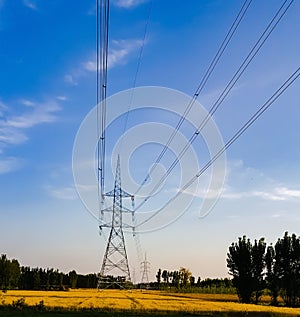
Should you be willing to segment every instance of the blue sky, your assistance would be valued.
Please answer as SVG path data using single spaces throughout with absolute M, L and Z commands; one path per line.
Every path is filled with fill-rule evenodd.
M 22 265 L 54 267 L 66 272 L 73 269 L 83 273 L 96 272 L 100 269 L 105 241 L 98 233 L 97 222 L 85 209 L 75 190 L 72 174 L 72 150 L 75 137 L 82 121 L 95 104 L 95 0 L 0 0 L 0 229 L 0 252 L 19 259 Z M 190 268 L 194 275 L 204 277 L 227 277 L 226 254 L 229 244 L 244 234 L 252 239 L 264 236 L 268 242 L 274 242 L 287 230 L 299 234 L 300 173 L 299 122 L 299 79 L 271 107 L 227 152 L 226 178 L 222 195 L 212 212 L 202 220 L 198 216 L 202 195 L 200 191 L 191 207 L 179 220 L 162 230 L 140 235 L 142 248 L 147 251 L 153 279 L 158 267 L 172 270 L 184 266 Z M 163 1 L 153 0 L 152 8 L 136 86 L 160 86 L 175 89 L 189 95 L 193 94 L 243 2 L 215 0 Z M 295 1 L 214 116 L 224 142 L 248 119 L 299 66 L 300 47 L 299 38 L 299 2 Z M 147 0 L 115 0 L 111 2 L 108 84 L 108 96 L 132 87 L 150 4 Z M 282 1 L 254 0 L 241 24 L 200 96 L 198 100 L 206 109 L 210 108 L 280 6 Z M 161 149 L 151 145 L 140 149 L 131 163 L 133 177 L 140 181 Z M 132 235 L 126 235 L 131 268 L 135 268 L 138 280 L 139 263 Z M 109 129 L 108 142 L 115 142 L 124 131 L 121 124 Z M 156 114 L 141 113 L 143 123 L 156 120 Z M 164 195 L 151 200 L 149 207 L 163 203 Z M 174 174 L 167 184 L 166 192 L 174 187 Z M 164 117 L 164 123 L 176 125 L 176 120 Z M 206 159 L 196 147 L 196 152 L 201 163 Z M 129 129 L 136 123 L 134 113 L 129 122 Z M 108 173 L 108 185 L 113 181 Z M 182 133 L 190 132 L 187 125 Z

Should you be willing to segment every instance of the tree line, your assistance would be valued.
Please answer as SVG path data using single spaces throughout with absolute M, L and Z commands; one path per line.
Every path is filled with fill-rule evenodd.
M 283 238 L 279 238 L 274 246 L 271 244 L 267 247 L 264 238 L 252 242 L 244 236 L 230 246 L 227 255 L 227 266 L 232 277 L 233 284 L 236 288 L 240 301 L 244 303 L 257 303 L 266 288 L 271 296 L 271 304 L 278 305 L 278 296 L 282 298 L 286 306 L 293 307 L 300 305 L 300 238 L 293 234 L 290 236 L 286 231 Z
M 150 283 L 150 286 L 154 287 L 161 289 L 169 289 L 184 292 L 190 292 L 213 293 L 231 293 L 235 292 L 231 279 L 227 278 L 214 278 L 216 279 L 207 278 L 203 280 L 199 277 L 195 278 L 189 269 L 182 267 L 178 270 L 173 271 L 163 270 L 159 269 L 156 275 L 156 283 Z
M 98 274 L 94 273 L 84 275 L 80 274 L 73 270 L 66 274 L 66 273 L 61 272 L 57 269 L 52 269 L 32 268 L 28 266 L 20 266 L 19 262 L 15 259 L 9 260 L 5 254 L 0 257 L 0 289 L 5 290 L 13 289 L 32 290 L 67 290 L 70 288 L 97 288 L 98 282 Z M 106 284 L 103 286 L 112 285 L 109 287 L 120 288 L 123 283 L 124 285 L 124 277 L 118 276 L 116 277 L 109 275 L 106 278 Z M 132 287 L 131 283 L 127 283 L 127 287 Z
M 20 266 L 19 261 L 15 259 L 9 260 L 6 255 L 1 255 L 0 260 L 0 289 L 5 290 L 12 289 L 35 290 L 66 290 L 69 288 L 96 288 L 98 279 L 96 274 L 86 274 L 88 275 L 77 274 L 75 270 L 73 270 L 66 274 L 59 271 L 59 270 L 51 268 L 52 269 L 33 268 L 26 266 Z

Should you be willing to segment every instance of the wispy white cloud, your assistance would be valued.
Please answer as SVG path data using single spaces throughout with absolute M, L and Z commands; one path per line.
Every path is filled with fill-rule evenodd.
M 270 201 L 286 201 L 294 199 L 299 199 L 300 197 L 300 190 L 290 189 L 286 187 L 275 187 L 277 188 L 273 188 L 266 190 L 262 191 L 255 191 L 257 190 L 249 191 L 244 191 L 237 192 L 229 191 L 225 191 L 223 195 L 222 194 L 222 198 L 227 199 L 234 200 L 238 200 L 246 198 L 253 198 L 255 197 Z
M 24 5 L 29 8 L 33 10 L 37 10 L 37 6 L 35 2 L 31 0 L 23 0 Z
M 112 68 L 118 65 L 121 65 L 127 62 L 127 59 L 132 52 L 136 50 L 141 46 L 142 42 L 141 40 L 115 40 L 111 42 L 111 47 L 108 54 L 108 68 Z M 84 65 L 84 69 L 88 71 L 96 71 L 96 61 L 94 60 L 89 60 L 82 65 Z
M 96 69 L 96 62 L 94 61 L 88 60 L 90 61 L 85 62 L 84 65 L 84 69 L 88 71 L 96 71 L 97 67 Z
M 255 198 L 267 201 L 294 201 L 300 199 L 300 184 L 298 188 L 296 188 L 287 184 L 283 184 L 267 176 L 260 171 L 253 168 L 244 166 L 243 162 L 242 160 L 228 162 L 227 168 L 228 176 L 221 195 L 220 194 L 220 199 L 233 200 L 239 200 Z M 197 192 L 193 192 L 187 189 L 184 193 L 203 199 L 203 198 L 212 199 L 219 197 L 219 191 L 213 188 L 208 189 L 205 187 L 200 187 Z
M 294 186 L 282 183 L 269 177 L 260 171 L 253 168 L 244 166 L 244 162 L 240 160 L 238 161 L 229 162 L 227 172 L 228 170 L 228 176 L 227 183 L 222 194 L 222 198 L 226 199 L 237 200 L 245 198 L 258 198 L 269 201 L 288 201 L 298 199 L 300 198 L 300 184 L 298 188 L 293 188 Z
M 285 187 L 280 187 L 276 189 L 277 193 L 280 195 L 287 197 L 300 198 L 300 190 L 296 189 L 289 189 Z
M 253 194 L 255 196 L 260 197 L 267 200 L 282 201 L 284 201 L 294 199 L 299 199 L 300 197 L 300 190 L 296 189 L 293 189 L 285 187 L 277 187 L 270 191 L 254 191 Z
M 8 108 L 0 99 L 0 119 L 2 116 L 3 118 L 5 114 L 4 114 L 8 109 Z
M 96 5 L 94 4 L 95 5 L 91 6 L 87 13 L 89 15 L 96 15 Z
M 141 40 L 133 39 L 128 39 L 126 40 L 113 40 L 110 45 L 108 56 L 108 68 L 111 69 L 117 66 L 126 64 L 133 52 L 137 51 L 140 46 L 141 46 L 142 42 Z M 69 84 L 74 86 L 78 85 L 79 78 L 86 76 L 90 72 L 94 72 L 97 70 L 97 66 L 95 58 L 94 59 L 90 58 L 84 62 L 78 67 L 68 74 L 64 75 L 64 81 Z
M 140 40 L 120 40 L 118 41 L 112 41 L 112 47 L 110 50 L 108 58 L 108 67 L 111 68 L 115 67 L 116 65 L 123 64 L 127 61 L 126 59 L 131 53 L 135 51 L 142 45 L 142 41 Z
M 135 8 L 136 7 L 149 1 L 150 0 L 112 0 L 112 4 L 116 7 L 127 9 Z M 90 8 L 87 12 L 88 15 L 96 15 L 96 5 L 94 5 L 90 7 Z
M 64 77 L 64 81 L 69 84 L 73 86 L 79 85 L 78 84 L 78 83 L 75 78 L 75 77 L 79 77 L 77 73 L 77 75 L 66 74 Z
M 35 103 L 29 100 L 25 99 L 22 99 L 20 100 L 21 104 L 22 104 L 28 107 L 34 107 L 35 105 Z
M 149 0 L 115 0 L 112 2 L 115 6 L 119 7 L 124 8 L 130 8 L 138 6 L 148 1 Z
M 4 146 L 13 145 L 17 145 L 26 142 L 28 139 L 26 132 L 28 129 L 44 123 L 51 123 L 57 120 L 57 116 L 56 113 L 62 109 L 60 107 L 56 101 L 49 101 L 42 103 L 35 103 L 28 100 L 22 99 L 20 103 L 26 106 L 21 113 L 15 114 L 15 108 L 6 105 L 2 103 L 0 105 L 0 146 L 2 150 Z
M 17 129 L 5 126 L 1 126 L 1 120 L 0 123 L 0 143 L 7 145 L 17 145 L 26 142 L 28 139 L 26 135 L 21 131 L 20 131 Z
M 78 196 L 76 191 L 74 187 L 72 186 L 68 186 L 70 187 L 64 187 L 58 188 L 48 187 L 46 188 L 50 195 L 55 198 L 65 200 L 74 200 L 78 199 Z
M 57 96 L 56 99 L 62 101 L 66 101 L 69 99 L 65 96 Z
M 12 116 L 6 120 L 7 121 L 2 124 L 6 127 L 21 129 L 25 129 L 30 128 L 43 123 L 48 123 L 53 122 L 57 119 L 56 112 L 62 109 L 58 105 L 55 101 L 50 101 L 45 103 L 41 104 L 35 106 L 32 111 L 24 113 L 20 115 Z
M 22 164 L 22 161 L 14 157 L 10 157 L 2 158 L 0 156 L 0 174 L 3 174 L 11 172 L 16 170 L 20 168 Z

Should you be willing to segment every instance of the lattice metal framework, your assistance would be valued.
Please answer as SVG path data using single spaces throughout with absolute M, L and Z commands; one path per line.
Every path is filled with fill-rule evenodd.
M 147 256 L 145 252 L 145 258 L 143 262 L 141 262 L 141 274 L 142 272 L 141 284 L 147 285 L 146 286 L 146 288 L 149 284 L 149 279 L 150 267 L 150 263 L 151 262 L 147 261 Z
M 115 178 L 114 189 L 111 191 L 104 194 L 107 197 L 113 197 L 113 203 L 112 208 L 103 209 L 102 212 L 112 212 L 112 219 L 111 223 L 105 224 L 101 224 L 99 227 L 100 231 L 105 227 L 110 228 L 110 232 L 98 281 L 98 289 L 110 287 L 114 284 L 118 285 L 118 287 L 125 287 L 126 284 L 131 284 L 131 278 L 130 273 L 123 229 L 124 227 L 128 228 L 132 228 L 132 226 L 126 225 L 123 224 L 122 214 L 125 212 L 130 212 L 134 217 L 134 196 L 124 191 L 121 186 L 121 180 L 120 157 L 118 157 Z M 133 210 L 129 210 L 122 205 L 123 198 L 131 198 Z M 117 277 L 114 275 L 118 273 Z

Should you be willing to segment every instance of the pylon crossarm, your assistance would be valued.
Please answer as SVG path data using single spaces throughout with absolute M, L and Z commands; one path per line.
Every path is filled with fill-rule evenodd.
M 123 222 L 122 226 L 123 228 L 128 229 L 132 229 L 135 227 L 133 225 L 125 224 Z
M 114 190 L 112 190 L 104 194 L 105 197 L 114 197 Z
M 122 189 L 121 188 L 121 193 L 123 198 L 130 198 L 134 197 L 134 196 L 130 194 Z
M 99 225 L 99 229 L 107 228 L 111 228 L 111 225 L 113 224 L 109 223 L 104 223 Z
M 117 191 L 119 196 L 122 195 L 122 198 L 132 198 L 133 196 L 122 189 Z M 114 197 L 115 195 L 115 191 L 113 190 L 110 191 L 104 194 L 105 197 Z
M 128 208 L 123 206 L 122 209 L 122 213 L 131 213 L 134 211 Z
M 113 212 L 113 208 L 111 206 L 106 208 L 101 210 L 101 212 Z

